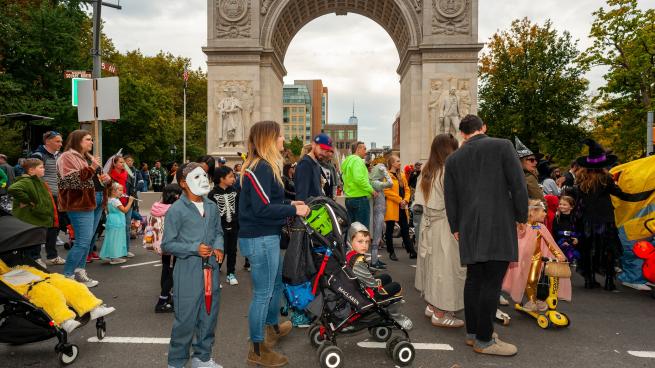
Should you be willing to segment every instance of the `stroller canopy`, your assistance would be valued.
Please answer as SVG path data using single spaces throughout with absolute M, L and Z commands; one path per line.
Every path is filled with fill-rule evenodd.
M 12 216 L 0 216 L 0 253 L 4 253 L 15 250 L 45 243 L 46 235 L 46 228 L 34 226 L 24 222 Z

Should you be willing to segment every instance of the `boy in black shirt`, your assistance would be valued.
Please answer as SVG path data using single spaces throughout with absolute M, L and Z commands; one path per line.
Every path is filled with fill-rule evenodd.
M 215 169 L 214 176 L 214 187 L 209 193 L 208 198 L 217 204 L 221 218 L 221 223 L 223 231 L 225 255 L 227 266 L 227 276 L 226 281 L 231 285 L 238 285 L 238 281 L 235 275 L 236 252 L 237 248 L 238 230 L 238 211 L 239 195 L 234 185 L 236 179 L 233 170 L 228 166 L 220 166 Z

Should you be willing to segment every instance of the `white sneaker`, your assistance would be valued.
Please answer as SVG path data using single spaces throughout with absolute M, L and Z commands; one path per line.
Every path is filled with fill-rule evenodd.
M 623 282 L 622 285 L 628 287 L 632 288 L 636 290 L 643 291 L 651 291 L 652 289 L 651 287 L 646 284 L 642 284 L 628 283 Z
M 192 368 L 223 368 L 221 365 L 217 364 L 214 360 L 210 358 L 208 361 L 204 362 L 199 359 L 195 357 L 191 360 L 191 364 Z
M 127 260 L 122 258 L 114 258 L 109 261 L 109 264 L 113 265 L 120 264 L 127 262 Z
M 425 317 L 430 318 L 434 315 L 434 309 L 430 306 L 432 305 L 427 305 L 424 312 Z
M 95 320 L 101 317 L 103 317 L 115 311 L 115 307 L 108 307 L 104 305 L 101 305 L 97 307 L 90 311 L 90 318 L 91 320 Z
M 57 257 L 50 259 L 47 260 L 47 263 L 53 265 L 64 265 L 66 261 L 62 258 L 58 256 Z
M 126 256 L 127 258 L 131 258 L 135 257 L 135 254 L 131 252 L 128 251 Z
M 75 280 L 81 283 L 82 283 L 89 288 L 92 288 L 98 285 L 99 282 L 88 277 L 88 276 L 85 269 L 80 269 L 75 270 Z
M 227 282 L 231 285 L 238 285 L 238 281 L 235 275 L 231 273 L 232 274 L 228 274 L 226 278 L 226 282 Z
M 57 236 L 56 245 L 57 246 L 62 246 L 66 244 L 64 241 L 63 241 L 58 237 Z
M 47 265 L 43 261 L 42 259 L 39 259 L 35 260 L 35 262 L 45 269 L 47 269 Z
M 509 301 L 502 295 L 500 295 L 499 300 L 499 304 L 503 306 L 507 306 L 509 305 Z
M 62 328 L 69 334 L 75 329 L 81 325 L 81 323 L 73 319 L 69 319 L 61 323 L 61 328 Z

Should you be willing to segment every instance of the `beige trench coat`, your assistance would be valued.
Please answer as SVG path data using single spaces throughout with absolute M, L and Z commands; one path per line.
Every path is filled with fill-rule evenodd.
M 464 301 L 463 294 L 466 275 L 466 268 L 460 264 L 459 246 L 451 232 L 446 215 L 443 188 L 443 175 L 437 172 L 437 177 L 434 181 L 427 202 L 421 189 L 422 176 L 418 179 L 415 196 L 415 204 L 423 205 L 423 214 L 421 220 L 418 244 L 418 252 L 415 282 L 415 288 L 420 291 L 425 300 L 430 304 L 442 310 L 449 311 L 457 311 L 464 308 Z

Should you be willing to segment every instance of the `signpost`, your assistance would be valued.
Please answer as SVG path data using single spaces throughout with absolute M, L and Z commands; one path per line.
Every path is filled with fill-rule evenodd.
M 119 97 L 119 81 L 118 77 L 111 77 L 107 78 L 100 78 L 78 81 L 78 122 L 93 121 L 94 137 L 100 137 L 100 129 L 99 120 L 116 120 L 120 118 Z M 101 153 L 97 148 L 94 153 L 97 158 L 101 159 Z
M 85 80 L 90 80 L 90 76 L 89 78 L 72 78 L 72 91 L 71 95 L 72 99 L 72 106 L 78 106 L 79 85 L 79 82 Z
M 64 73 L 64 78 L 66 79 L 79 78 L 83 78 L 88 79 L 92 78 L 92 74 L 91 71 L 75 70 L 65 70 Z

